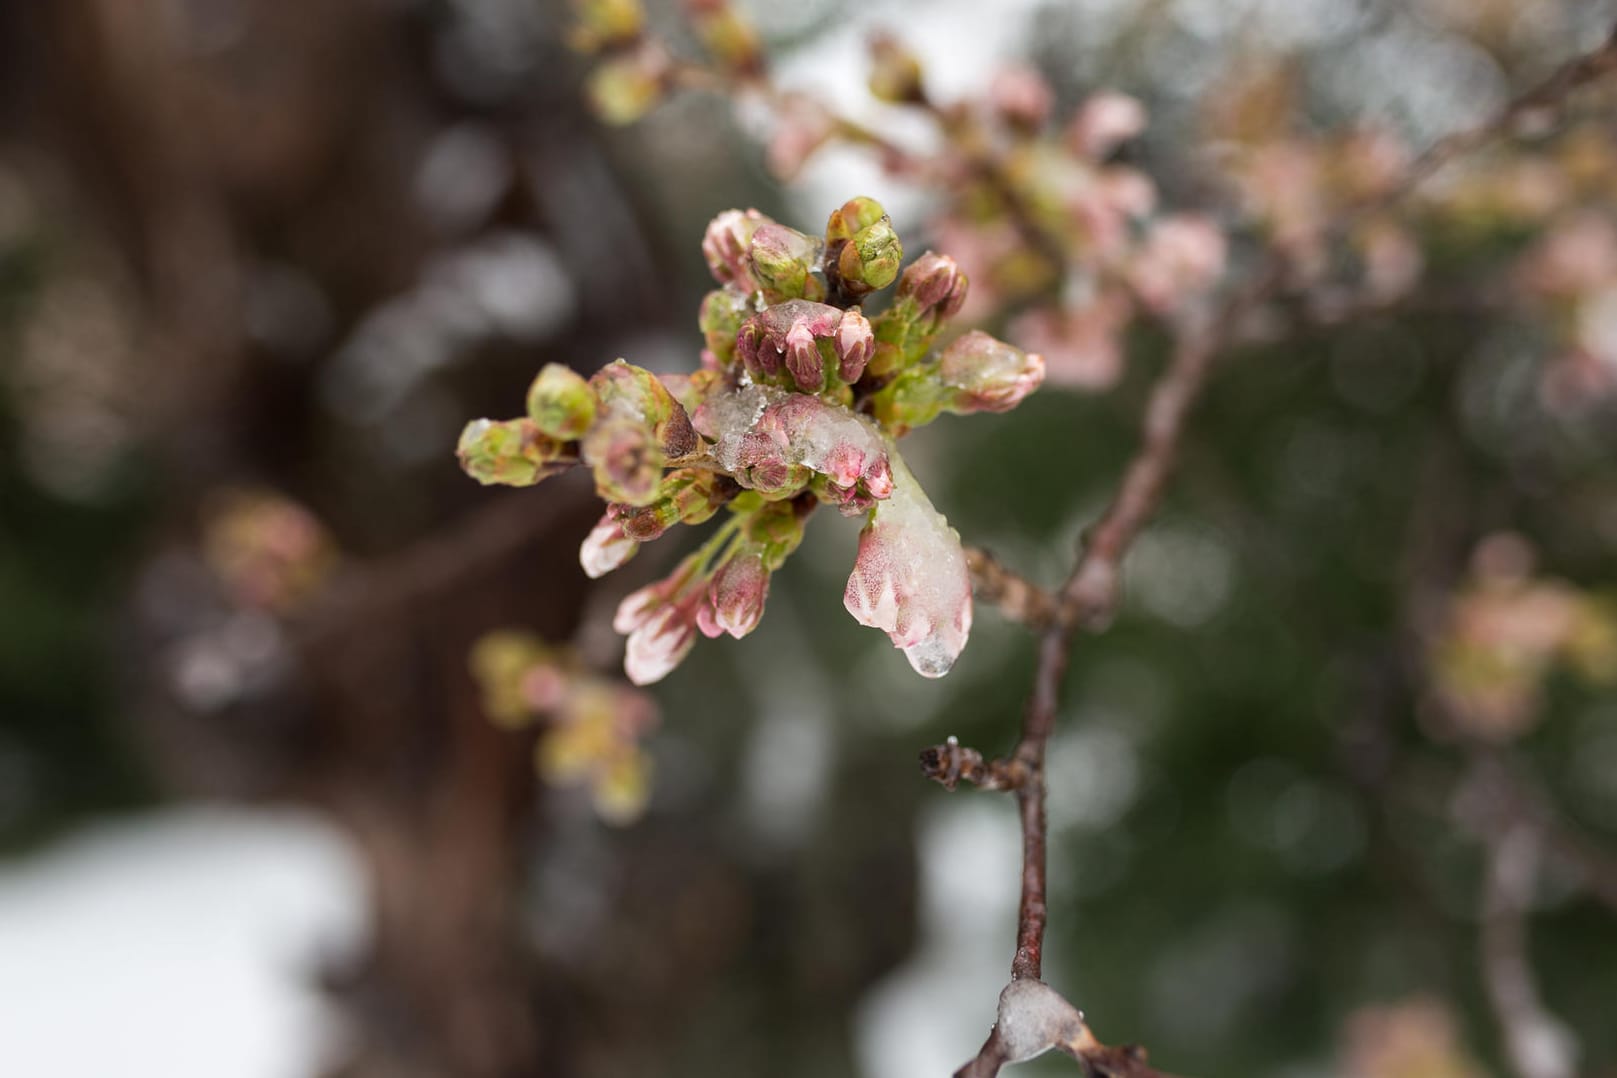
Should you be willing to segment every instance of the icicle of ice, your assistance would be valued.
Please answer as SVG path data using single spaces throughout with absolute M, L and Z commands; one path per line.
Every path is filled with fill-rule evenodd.
M 886 450 L 892 473 L 893 489 L 890 497 L 877 503 L 861 536 L 856 564 L 843 598 L 848 612 L 862 624 L 884 630 L 920 675 L 936 678 L 947 673 L 966 644 L 973 616 L 970 576 L 958 534 L 934 508 L 896 450 L 890 443 Z
M 790 392 L 773 386 L 757 384 L 711 398 L 704 404 L 698 421 L 703 434 L 716 440 L 711 451 L 715 460 L 729 472 L 740 472 L 744 465 L 744 449 L 748 436 L 764 432 L 771 438 L 786 463 L 803 465 L 848 486 L 860 478 L 880 477 L 870 492 L 879 498 L 885 490 L 885 473 L 878 463 L 886 460 L 889 448 L 878 426 L 867 417 L 809 395 Z

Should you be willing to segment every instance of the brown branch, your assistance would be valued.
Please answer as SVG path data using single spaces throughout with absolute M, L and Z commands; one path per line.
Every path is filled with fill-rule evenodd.
M 1099 630 L 1108 624 L 1118 605 L 1123 560 L 1131 545 L 1154 512 L 1173 468 L 1187 418 L 1203 389 L 1213 360 L 1236 341 L 1237 331 L 1253 310 L 1278 295 L 1284 285 L 1289 257 L 1273 247 L 1245 285 L 1231 293 L 1207 325 L 1185 327 L 1179 334 L 1171 360 L 1151 390 L 1143 419 L 1142 440 L 1111 503 L 1084 538 L 1081 554 L 1060 595 L 1060 616 L 1042 631 L 1032 692 L 1025 711 L 1020 739 L 1010 759 L 1024 768 L 1015 786 L 1023 837 L 1023 874 L 1011 987 L 1040 978 L 1047 913 L 1047 842 L 1044 759 L 1059 705 L 1059 693 L 1076 629 Z M 1365 218 L 1399 203 L 1427 178 L 1457 158 L 1508 133 L 1523 117 L 1560 106 L 1574 90 L 1617 68 L 1616 29 L 1599 49 L 1564 66 L 1543 83 L 1517 97 L 1484 125 L 1443 138 L 1418 157 L 1397 183 L 1375 196 L 1347 207 L 1325 230 L 1326 239 L 1340 237 Z M 1001 1031 L 1002 1019 L 979 1053 L 955 1078 L 992 1078 L 1004 1064 L 1018 1058 L 1003 1051 Z M 1151 1074 L 1147 1070 L 1098 1070 L 1076 1055 L 1099 1074 Z M 1558 1072 L 1544 1071 L 1523 1078 L 1559 1078 Z
M 1058 616 L 1058 604 L 1049 593 L 1003 565 L 989 552 L 981 548 L 967 547 L 965 551 L 968 569 L 976 598 L 996 605 L 1007 618 L 1034 630 L 1044 629 Z

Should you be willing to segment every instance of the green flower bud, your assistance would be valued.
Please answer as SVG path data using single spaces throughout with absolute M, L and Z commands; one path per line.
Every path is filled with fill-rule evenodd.
M 824 248 L 820 241 L 774 221 L 758 225 L 750 240 L 749 255 L 753 276 L 763 291 L 765 300 L 771 304 L 793 299 L 823 300 L 826 295 L 825 285 L 816 272 Z
M 857 298 L 891 284 L 897 277 L 903 254 L 901 244 L 889 218 L 879 203 L 872 199 L 860 197 L 849 201 L 829 216 L 826 232 L 828 250 L 845 291 Z
M 562 443 L 546 434 L 529 418 L 505 421 L 475 420 L 465 426 L 457 446 L 457 456 L 464 471 L 483 485 L 531 486 L 566 467 L 549 464 L 562 455 Z
M 584 435 L 596 418 L 596 399 L 588 381 L 565 365 L 551 363 L 545 366 L 530 386 L 527 399 L 528 414 L 538 428 L 549 436 L 564 441 L 576 440 Z
M 586 93 L 592 108 L 600 119 L 609 124 L 626 125 L 639 120 L 661 100 L 666 90 L 667 60 L 657 47 L 647 44 L 632 52 L 604 60 L 590 74 L 586 83 Z
M 750 305 L 746 296 L 732 289 L 720 289 L 708 293 L 700 306 L 699 327 L 703 333 L 709 351 L 720 366 L 728 367 L 734 359 L 737 332 L 750 312 Z
M 926 101 L 922 81 L 922 71 L 919 59 L 890 34 L 879 34 L 870 41 L 871 72 L 869 78 L 869 90 L 878 100 L 894 103 L 920 103 Z
M 600 49 L 629 44 L 638 39 L 644 29 L 645 15 L 640 0 L 574 0 L 573 7 L 578 21 L 572 36 L 573 45 L 583 51 L 593 52 Z
M 598 494 L 605 500 L 633 506 L 647 506 L 658 498 L 660 482 L 666 458 L 649 426 L 627 416 L 613 416 L 599 422 L 590 430 L 581 443 L 583 457 L 592 468 Z
M 658 378 L 651 372 L 618 359 L 602 368 L 589 380 L 598 400 L 600 412 L 607 417 L 629 419 L 649 429 L 652 440 L 667 457 L 681 457 L 697 450 L 698 439 L 685 410 Z
M 728 71 L 745 76 L 761 74 L 763 66 L 763 55 L 758 35 L 752 25 L 737 13 L 732 5 L 724 0 L 688 0 L 688 7 L 696 33 L 706 50 Z

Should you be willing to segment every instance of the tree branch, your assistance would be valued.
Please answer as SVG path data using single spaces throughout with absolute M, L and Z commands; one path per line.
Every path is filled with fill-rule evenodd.
M 1283 291 L 1289 259 L 1284 251 L 1272 247 L 1245 285 L 1229 295 L 1209 322 L 1180 330 L 1172 357 L 1151 390 L 1143 418 L 1141 444 L 1126 468 L 1117 492 L 1095 525 L 1086 533 L 1076 565 L 1059 594 L 1058 617 L 1041 630 L 1037 667 L 1018 742 L 1009 760 L 981 766 L 994 775 L 1013 775 L 1023 838 L 1023 873 L 1011 988 L 1022 982 L 1039 982 L 1047 914 L 1047 845 L 1044 762 L 1074 635 L 1079 628 L 1095 632 L 1108 625 L 1118 606 L 1123 560 L 1136 537 L 1153 514 L 1174 466 L 1186 421 L 1200 395 L 1214 359 L 1231 346 L 1248 314 Z M 1338 239 L 1367 217 L 1396 205 L 1446 164 L 1509 133 L 1523 118 L 1560 108 L 1573 91 L 1617 68 L 1616 29 L 1598 49 L 1569 63 L 1507 105 L 1483 125 L 1440 139 L 1419 156 L 1396 184 L 1341 211 L 1325 230 L 1325 239 Z M 1004 1001 L 999 1022 L 978 1055 L 957 1073 L 955 1078 L 993 1078 L 1004 1064 L 1017 1059 L 1003 1050 Z M 1092 1074 L 1145 1076 L 1157 1073 L 1144 1066 L 1142 1052 L 1137 1069 L 1100 1069 L 1105 1065 L 1075 1054 Z M 1559 1078 L 1559 1071 L 1523 1072 L 1525 1078 Z

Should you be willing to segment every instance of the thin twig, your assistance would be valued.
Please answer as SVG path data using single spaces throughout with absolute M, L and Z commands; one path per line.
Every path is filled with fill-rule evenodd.
M 965 553 L 976 599 L 995 604 L 1007 618 L 1034 630 L 1043 629 L 1058 616 L 1058 603 L 1048 592 L 1006 567 L 985 549 L 967 546 Z

